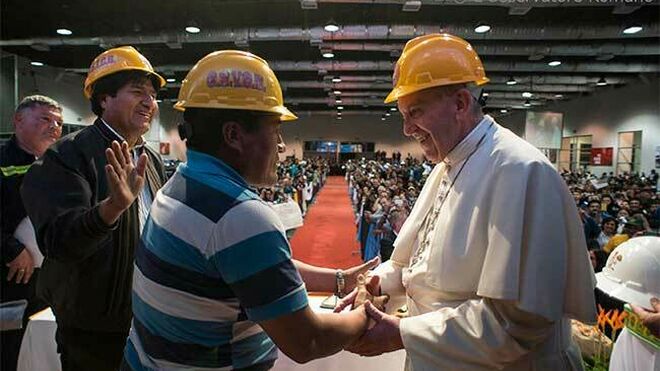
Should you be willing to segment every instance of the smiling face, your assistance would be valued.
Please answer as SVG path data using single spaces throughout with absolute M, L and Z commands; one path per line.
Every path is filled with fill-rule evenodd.
M 614 234 L 616 230 L 616 222 L 612 220 L 608 220 L 610 221 L 604 222 L 602 228 L 604 233 L 609 236 Z
M 405 136 L 411 137 L 418 142 L 427 159 L 435 163 L 442 161 L 447 155 L 469 132 L 475 124 L 474 119 L 470 114 L 472 110 L 472 98 L 468 90 L 460 87 L 443 87 L 442 89 L 434 88 L 419 91 L 399 98 L 398 107 L 403 119 L 403 132 Z
M 115 96 L 105 95 L 100 102 L 103 109 L 102 119 L 111 126 L 127 139 L 133 138 L 137 138 L 146 133 L 149 129 L 152 121 L 158 111 L 158 107 L 156 101 L 156 90 L 150 80 L 146 80 L 141 82 L 129 82 L 118 90 Z
M 41 156 L 49 146 L 59 139 L 62 133 L 63 118 L 61 110 L 48 105 L 37 104 L 31 107 L 25 108 L 16 113 L 14 117 L 14 121 L 16 136 L 19 144 L 23 149 L 36 156 Z

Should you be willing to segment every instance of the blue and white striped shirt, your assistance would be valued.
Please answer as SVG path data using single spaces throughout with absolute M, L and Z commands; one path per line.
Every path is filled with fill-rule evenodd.
M 217 158 L 189 150 L 187 163 L 180 165 L 175 174 L 156 195 L 136 255 L 132 301 L 134 319 L 125 351 L 125 359 L 134 370 L 167 369 L 180 369 L 230 370 L 271 363 L 277 356 L 277 347 L 256 322 L 273 319 L 308 306 L 305 287 L 291 259 L 290 248 L 281 222 L 273 210 L 254 193 L 239 174 Z

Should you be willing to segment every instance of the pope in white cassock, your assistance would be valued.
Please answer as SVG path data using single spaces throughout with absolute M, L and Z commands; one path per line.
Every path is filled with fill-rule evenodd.
M 477 54 L 466 41 L 448 34 L 434 34 L 415 38 L 406 44 L 394 72 L 394 88 L 385 103 L 396 101 L 403 118 L 403 132 L 418 142 L 427 158 L 436 164 L 396 241 L 392 258 L 376 270 L 369 288 L 405 300 L 410 314 L 404 320 L 382 312 L 367 304 L 367 310 L 376 323 L 349 351 L 369 356 L 406 348 L 406 370 L 582 370 L 580 352 L 571 340 L 570 317 L 589 324 L 595 322 L 594 279 L 576 206 L 563 180 L 543 154 L 481 111 L 481 86 L 489 81 Z M 344 299 L 337 311 L 349 305 L 355 297 L 353 293 Z M 388 311 L 398 306 L 389 304 Z

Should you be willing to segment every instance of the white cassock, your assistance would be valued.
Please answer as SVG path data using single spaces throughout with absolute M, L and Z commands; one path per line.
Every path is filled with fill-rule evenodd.
M 396 297 L 406 299 L 410 316 L 400 321 L 400 331 L 407 354 L 406 369 L 416 371 L 439 370 L 559 370 L 582 369 L 579 350 L 571 340 L 569 317 L 585 323 L 594 323 L 596 315 L 594 295 L 595 277 L 588 258 L 585 240 L 575 204 L 563 180 L 541 152 L 486 115 L 475 129 L 440 163 L 435 166 L 396 241 L 392 258 L 375 271 L 381 278 L 381 289 L 395 300 L 387 309 L 396 309 Z

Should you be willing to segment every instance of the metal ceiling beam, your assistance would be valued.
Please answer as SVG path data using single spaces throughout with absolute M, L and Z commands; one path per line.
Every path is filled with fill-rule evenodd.
M 525 72 L 538 73 L 561 73 L 565 74 L 572 73 L 617 73 L 621 74 L 632 73 L 660 73 L 660 63 L 622 63 L 600 62 L 564 62 L 560 66 L 552 67 L 543 62 L 493 62 L 485 61 L 484 67 L 488 74 L 495 72 L 516 74 Z M 393 71 L 394 62 L 390 61 L 268 61 L 271 68 L 276 71 L 318 71 L 323 70 L 328 72 L 333 71 Z M 193 65 L 186 64 L 184 65 L 168 65 L 154 66 L 157 71 L 189 71 Z M 86 73 L 88 68 L 73 68 L 66 71 L 80 73 Z
M 601 77 L 584 76 L 567 74 L 537 75 L 510 75 L 506 73 L 489 73 L 487 74 L 490 80 L 489 85 L 500 83 L 504 84 L 511 78 L 515 79 L 519 85 L 524 84 L 529 84 L 530 80 L 534 84 L 555 84 L 576 85 L 595 84 Z M 391 83 L 392 79 L 391 74 L 383 75 L 373 75 L 363 76 L 334 74 L 324 76 L 323 81 L 330 84 L 332 78 L 339 77 L 342 82 L 386 82 Z M 624 75 L 608 75 L 607 78 L 608 83 L 615 84 L 621 84 L 629 82 Z
M 631 9 L 633 11 L 641 7 L 632 1 L 630 5 L 616 2 L 608 3 L 604 2 L 568 1 L 537 1 L 533 2 L 513 1 L 495 1 L 473 0 L 416 0 L 423 6 L 481 6 L 479 7 L 490 6 L 512 8 L 523 6 L 527 7 L 536 8 L 565 7 L 577 6 L 586 7 L 601 7 L 605 5 L 618 6 Z M 315 0 L 316 3 L 356 4 L 360 4 L 401 5 L 406 4 L 406 0 Z M 644 5 L 658 5 L 652 0 L 644 3 Z
M 660 55 L 660 45 L 656 42 L 652 43 L 640 44 L 611 43 L 607 43 L 586 45 L 582 43 L 569 43 L 552 46 L 540 46 L 536 43 L 526 45 L 514 44 L 484 45 L 473 45 L 480 57 L 489 56 L 598 56 L 611 54 L 615 56 L 647 56 Z M 351 51 L 384 52 L 400 51 L 404 48 L 404 43 L 376 43 L 362 42 L 358 43 L 352 42 L 324 42 L 321 47 L 330 49 L 334 51 Z
M 367 82 L 361 83 L 344 82 L 332 84 L 314 81 L 302 81 L 282 81 L 281 86 L 285 89 L 325 89 L 330 91 L 335 90 L 353 90 L 357 89 L 370 90 L 379 90 L 388 91 L 392 89 L 391 83 L 371 83 Z M 597 78 L 592 83 L 581 85 L 549 84 L 528 84 L 521 83 L 514 85 L 508 85 L 501 83 L 485 84 L 486 91 L 502 91 L 521 92 L 531 90 L 541 92 L 560 92 L 573 93 L 590 91 L 589 85 L 594 86 Z M 176 88 L 181 85 L 168 85 L 168 87 Z M 612 82 L 608 80 L 608 84 L 616 84 Z M 620 80 L 618 84 L 624 83 Z
M 332 107 L 341 106 L 358 106 L 391 107 L 391 104 L 385 104 L 382 99 L 366 98 L 342 98 L 342 103 L 336 103 L 334 98 L 314 97 L 294 97 L 286 99 L 285 103 L 291 105 L 310 104 L 327 105 Z M 517 95 L 518 96 L 509 98 L 505 97 L 501 98 L 488 99 L 487 104 L 490 105 L 512 105 L 524 103 L 527 99 Z M 529 101 L 539 103 L 535 97 L 531 97 Z
M 206 29 L 196 35 L 179 31 L 148 35 L 125 36 L 74 37 L 66 38 L 62 37 L 0 40 L 0 46 L 31 46 L 36 45 L 59 46 L 104 46 L 179 43 L 233 43 L 237 40 L 252 41 L 310 41 L 320 42 L 324 40 L 333 41 L 358 40 L 392 40 L 405 41 L 415 37 L 432 33 L 448 32 L 469 40 L 532 40 L 536 41 L 549 40 L 603 40 L 660 37 L 660 23 L 642 24 L 644 31 L 631 35 L 622 35 L 623 25 L 568 25 L 558 24 L 551 27 L 540 25 L 536 26 L 516 25 L 515 27 L 494 25 L 487 35 L 477 34 L 474 30 L 475 24 L 454 24 L 433 25 L 421 24 L 395 25 L 342 25 L 339 31 L 332 33 L 325 31 L 322 26 L 305 28 L 300 27 L 278 28 L 273 27 L 251 28 Z
M 285 91 L 292 89 L 323 89 L 330 93 L 335 90 L 342 91 L 341 96 L 367 96 L 385 94 L 392 89 L 391 83 L 371 83 L 367 82 L 355 83 L 335 83 L 333 84 L 315 81 L 299 80 L 301 81 L 281 81 L 280 84 Z M 491 92 L 517 92 L 519 93 L 527 91 L 542 93 L 579 93 L 592 91 L 596 81 L 595 79 L 592 83 L 581 85 L 541 84 L 526 84 L 520 83 L 516 85 L 496 84 L 489 83 L 484 86 L 486 91 Z M 167 83 L 166 89 L 180 89 L 181 83 Z M 608 85 L 617 85 L 625 83 L 621 80 L 618 82 L 608 81 Z

